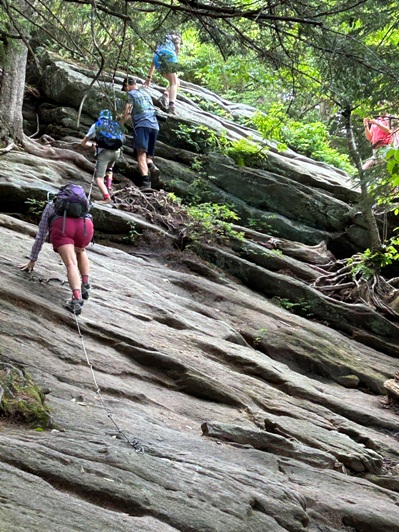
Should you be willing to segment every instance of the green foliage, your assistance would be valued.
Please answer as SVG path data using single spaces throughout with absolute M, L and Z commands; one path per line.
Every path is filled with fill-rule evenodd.
M 348 155 L 341 154 L 334 148 L 330 147 L 330 137 L 326 125 L 320 122 L 304 123 L 290 120 L 287 125 L 284 131 L 287 144 L 300 153 L 317 160 L 330 164 L 347 172 L 353 176 L 357 170 L 350 163 Z
M 270 108 L 267 114 L 259 112 L 255 116 L 253 120 L 258 130 L 264 138 L 271 141 L 275 141 L 280 145 L 281 149 L 286 149 L 286 145 L 284 142 L 285 137 L 283 130 L 284 123 L 288 120 L 286 113 L 285 113 L 281 104 L 275 103 Z
M 399 194 L 399 148 L 392 148 L 386 152 L 385 156 L 387 163 L 386 167 L 389 177 L 387 178 L 383 178 L 380 182 L 381 185 L 385 186 L 385 194 L 380 196 L 377 203 L 388 205 L 395 215 L 399 214 L 398 196 Z
M 45 403 L 45 396 L 39 387 L 32 379 L 29 374 L 25 373 L 16 367 L 10 364 L 2 363 L 0 366 L 0 389 L 4 391 L 0 399 L 0 415 L 13 421 L 26 423 L 35 428 L 46 428 L 51 426 L 51 419 L 48 407 Z
M 226 149 L 226 154 L 233 159 L 238 166 L 245 166 L 255 168 L 261 168 L 266 157 L 267 147 L 261 147 L 248 139 L 243 138 L 232 142 L 230 146 Z
M 177 196 L 176 195 L 176 194 L 172 192 L 168 192 L 167 197 L 167 199 L 171 202 L 176 203 L 179 205 L 181 205 L 182 201 L 182 199 Z
M 202 110 L 227 119 L 232 119 L 231 113 L 215 102 L 208 99 L 203 98 L 196 94 L 190 92 L 189 96 L 191 100 L 199 105 Z
M 198 172 L 202 172 L 203 168 L 203 162 L 201 159 L 197 158 L 195 158 L 191 165 L 191 169 L 194 171 Z
M 285 149 L 287 145 L 297 152 L 309 157 L 332 165 L 354 175 L 356 170 L 351 164 L 349 160 L 349 156 L 341 153 L 330 145 L 331 139 L 326 125 L 319 121 L 307 123 L 294 120 L 287 117 L 278 105 L 273 108 L 271 113 L 267 115 L 259 113 L 256 115 L 254 120 L 258 129 L 265 139 L 276 141 L 279 145 L 279 149 Z
M 41 216 L 42 213 L 46 205 L 47 201 L 45 200 L 39 200 L 32 198 L 28 198 L 25 202 L 25 203 L 28 207 L 28 214 L 30 214 L 36 218 Z
M 129 229 L 128 233 L 123 239 L 126 243 L 131 244 L 135 244 L 136 240 L 137 237 L 140 236 L 140 231 L 139 233 L 136 229 L 136 223 L 132 221 L 128 221 Z
M 370 280 L 375 274 L 379 273 L 381 269 L 399 260 L 399 237 L 393 236 L 387 240 L 386 240 L 379 250 L 373 251 L 369 248 L 364 251 L 365 252 L 359 253 L 348 259 L 347 263 L 351 268 L 352 277 L 360 276 Z
M 266 329 L 261 327 L 261 328 L 258 329 L 257 334 L 254 339 L 254 344 L 255 346 L 261 343 L 263 340 L 267 332 L 267 330 Z
M 233 230 L 230 221 L 238 220 L 238 216 L 235 212 L 225 205 L 221 205 L 213 203 L 203 203 L 196 205 L 192 205 L 188 207 L 187 212 L 190 219 L 189 228 L 194 230 L 191 236 L 194 240 L 203 239 L 207 240 L 207 235 L 218 238 L 224 239 L 233 237 L 243 239 L 243 234 Z
M 193 148 L 196 153 L 206 153 L 216 151 L 224 153 L 231 142 L 227 138 L 225 129 L 220 133 L 218 133 L 204 125 L 192 125 L 188 126 L 184 124 L 180 124 L 176 130 L 177 137 L 187 143 L 191 147 Z
M 208 180 L 202 176 L 190 183 L 186 190 L 187 197 L 187 201 L 194 205 L 198 204 L 212 201 L 214 194 L 213 194 Z
M 313 314 L 311 311 L 311 306 L 309 302 L 307 302 L 305 298 L 299 298 L 297 302 L 294 302 L 286 298 L 281 298 L 276 296 L 272 298 L 272 302 L 281 308 L 285 309 L 294 314 L 304 317 L 308 318 L 312 318 Z

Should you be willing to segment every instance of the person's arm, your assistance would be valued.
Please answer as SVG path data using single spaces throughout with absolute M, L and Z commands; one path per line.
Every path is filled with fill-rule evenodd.
M 91 141 L 95 138 L 95 124 L 93 124 L 90 128 L 88 132 L 81 142 L 81 146 L 86 147 L 91 147 L 96 144 L 93 142 L 88 142 Z
M 122 117 L 119 121 L 120 125 L 122 125 L 130 119 L 131 119 L 132 105 L 131 103 L 127 103 Z
M 49 217 L 54 214 L 54 209 L 52 204 L 47 204 L 44 210 L 39 224 L 39 228 L 29 257 L 30 261 L 26 264 L 18 266 L 23 271 L 33 271 L 36 262 L 38 258 L 40 252 L 49 232 Z
M 380 128 L 383 132 L 388 133 L 392 133 L 392 130 L 382 122 L 378 120 L 372 119 L 370 122 L 370 123 L 375 125 Z
M 364 123 L 365 133 L 366 139 L 371 142 L 372 138 L 372 134 L 370 128 L 371 122 L 369 118 L 364 118 L 363 123 Z
M 155 65 L 153 60 L 152 63 L 146 79 L 143 85 L 147 87 L 150 85 L 155 68 Z
M 81 142 L 81 146 L 86 147 L 91 147 L 93 144 L 88 137 L 84 137 Z

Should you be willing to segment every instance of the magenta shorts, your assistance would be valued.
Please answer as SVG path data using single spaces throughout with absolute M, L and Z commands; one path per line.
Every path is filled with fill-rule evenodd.
M 92 240 L 94 232 L 93 221 L 89 218 L 84 219 L 82 218 L 66 218 L 65 229 L 64 233 L 62 232 L 63 222 L 64 221 L 63 217 L 58 217 L 52 222 L 50 228 L 50 241 L 52 244 L 55 252 L 61 246 L 68 244 L 72 244 L 76 247 L 81 248 L 85 248 Z M 86 232 L 84 226 L 86 226 Z

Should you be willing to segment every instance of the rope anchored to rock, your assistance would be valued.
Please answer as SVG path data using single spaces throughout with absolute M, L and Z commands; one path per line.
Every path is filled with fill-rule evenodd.
M 125 439 L 127 443 L 135 449 L 137 453 L 144 453 L 144 448 L 140 444 L 138 440 L 134 439 L 130 439 L 126 434 L 119 426 L 114 419 L 111 410 L 107 406 L 102 395 L 99 387 L 97 381 L 94 371 L 93 366 L 90 360 L 84 343 L 84 339 L 79 325 L 78 317 L 76 313 L 74 313 L 78 334 L 80 338 L 82 346 L 83 351 L 87 362 L 87 364 L 90 369 L 92 376 L 96 389 L 96 393 L 99 398 L 101 402 L 102 406 L 106 412 L 109 419 L 111 420 L 119 434 Z

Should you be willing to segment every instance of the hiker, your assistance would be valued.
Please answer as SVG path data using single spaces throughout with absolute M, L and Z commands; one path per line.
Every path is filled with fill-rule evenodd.
M 118 122 L 112 120 L 112 114 L 110 110 L 106 109 L 100 112 L 99 117 L 96 123 L 92 124 L 88 132 L 81 142 L 81 146 L 89 147 L 96 146 L 96 161 L 95 174 L 96 182 L 103 196 L 102 204 L 112 204 L 112 200 L 109 193 L 112 191 L 113 167 L 120 155 L 120 149 L 124 142 L 124 136 L 122 131 Z M 89 143 L 91 139 L 95 143 Z
M 66 267 L 68 280 L 72 293 L 71 299 L 65 303 L 65 309 L 80 315 L 84 300 L 89 299 L 91 288 L 89 280 L 90 269 L 89 262 L 85 249 L 92 240 L 94 232 L 93 223 L 89 212 L 89 201 L 83 189 L 79 185 L 69 184 L 61 188 L 52 202 L 48 202 L 42 214 L 38 231 L 29 258 L 29 262 L 19 266 L 20 270 L 29 272 L 33 271 L 40 252 L 48 234 L 50 235 L 49 239 L 53 246 L 53 250 L 59 254 Z
M 142 184 L 140 188 L 149 188 L 155 185 L 160 173 L 159 169 L 154 164 L 153 159 L 155 152 L 155 145 L 159 130 L 159 127 L 152 99 L 148 91 L 139 89 L 136 80 L 131 77 L 127 77 L 123 82 L 121 90 L 128 93 L 128 102 L 125 108 L 124 114 L 120 122 L 122 125 L 131 118 L 134 130 L 133 147 L 141 176 L 142 176 Z
M 388 116 L 384 115 L 377 118 L 376 119 L 364 118 L 363 122 L 366 139 L 371 143 L 372 149 L 372 157 L 366 160 L 362 167 L 363 170 L 368 170 L 379 162 L 383 161 L 383 153 L 381 152 L 381 148 L 385 148 L 392 143 L 392 130 L 391 130 Z
M 162 42 L 157 45 L 151 66 L 144 84 L 149 88 L 154 70 L 158 71 L 166 78 L 169 83 L 168 87 L 164 91 L 159 101 L 161 107 L 172 115 L 176 115 L 175 104 L 179 82 L 177 72 L 179 67 L 178 62 L 178 56 L 182 44 L 181 35 L 177 32 L 171 32 L 165 36 Z

